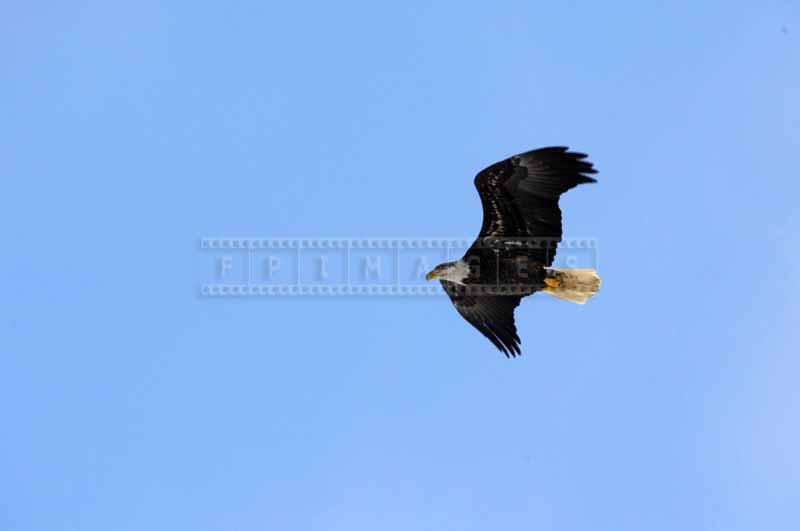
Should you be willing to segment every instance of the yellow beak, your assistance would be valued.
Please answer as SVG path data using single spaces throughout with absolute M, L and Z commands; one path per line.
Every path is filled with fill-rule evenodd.
M 427 281 L 433 280 L 439 277 L 436 271 L 431 271 L 425 277 Z

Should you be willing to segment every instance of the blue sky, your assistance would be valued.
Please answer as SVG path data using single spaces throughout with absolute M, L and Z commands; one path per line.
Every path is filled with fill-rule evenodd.
M 29 2 L 6 6 L 0 25 L 0 133 L 3 303 L 0 307 L 0 528 L 7 530 L 488 530 L 790 530 L 800 518 L 800 422 L 798 300 L 800 289 L 797 153 L 800 149 L 800 10 L 796 2 L 495 2 L 280 4 L 247 1 L 226 5 L 144 2 Z M 566 236 L 593 238 L 605 289 L 584 308 L 536 295 L 516 311 L 525 356 L 508 361 L 459 317 L 444 297 L 368 297 L 202 298 L 197 288 L 214 277 L 214 260 L 199 248 L 201 238 L 213 236 L 284 238 L 470 238 L 480 227 L 480 207 L 471 176 L 488 163 L 533 147 L 564 144 L 589 153 L 599 170 L 599 184 L 574 190 L 562 201 Z

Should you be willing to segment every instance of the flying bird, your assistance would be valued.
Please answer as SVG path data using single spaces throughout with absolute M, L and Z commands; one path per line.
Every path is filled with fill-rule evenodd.
M 581 184 L 597 182 L 589 175 L 597 173 L 585 154 L 572 152 L 565 147 L 548 147 L 522 153 L 496 163 L 480 171 L 474 180 L 483 208 L 482 227 L 476 240 L 461 259 L 439 265 L 426 275 L 427 280 L 438 279 L 458 312 L 464 318 L 509 358 L 521 354 L 520 341 L 514 319 L 514 312 L 522 298 L 540 291 L 577 304 L 584 304 L 600 290 L 600 279 L 594 269 L 559 269 L 551 268 L 562 233 L 562 214 L 558 204 L 561 194 Z

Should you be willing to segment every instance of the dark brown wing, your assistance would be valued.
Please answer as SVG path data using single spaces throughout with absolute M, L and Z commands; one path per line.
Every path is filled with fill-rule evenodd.
M 487 338 L 508 357 L 514 357 L 521 354 L 520 343 L 514 320 L 514 310 L 519 304 L 522 297 L 518 295 L 499 296 L 495 295 L 483 295 L 475 296 L 466 294 L 467 288 L 451 282 L 442 280 L 441 283 L 458 312 L 472 325 Z
M 489 166 L 477 174 L 474 182 L 482 202 L 483 220 L 479 238 L 506 238 L 513 242 L 513 238 L 532 238 L 551 243 L 551 248 L 544 247 L 532 250 L 530 256 L 547 266 L 551 265 L 555 254 L 555 247 L 562 237 L 562 218 L 558 202 L 560 195 L 579 184 L 597 182 L 586 174 L 596 173 L 591 163 L 584 160 L 585 154 L 568 151 L 567 147 L 548 147 L 519 154 Z

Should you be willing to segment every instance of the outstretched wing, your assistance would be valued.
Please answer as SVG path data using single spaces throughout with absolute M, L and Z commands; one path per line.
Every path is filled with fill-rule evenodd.
M 562 237 L 562 218 L 558 202 L 560 195 L 579 184 L 597 182 L 586 174 L 596 173 L 591 163 L 585 160 L 585 154 L 568 151 L 567 147 L 548 147 L 519 154 L 489 166 L 477 174 L 474 182 L 482 202 L 483 212 L 483 222 L 476 246 L 485 238 L 506 238 L 513 242 L 513 238 L 532 238 L 552 244 L 532 251 L 528 255 L 547 266 L 551 265 L 555 254 L 555 247 Z
M 466 293 L 468 288 L 442 279 L 441 284 L 459 313 L 508 357 L 514 357 L 521 354 L 520 343 L 514 320 L 514 311 L 521 301 L 522 296 L 516 295 L 484 295 L 474 296 Z

